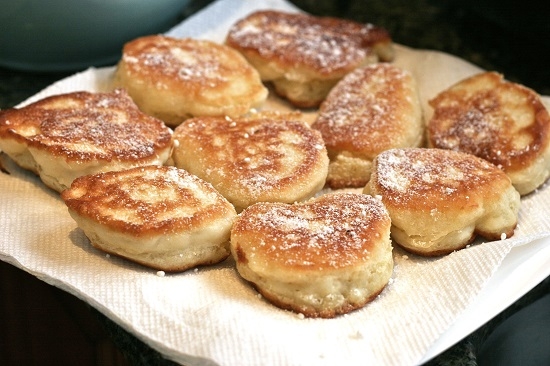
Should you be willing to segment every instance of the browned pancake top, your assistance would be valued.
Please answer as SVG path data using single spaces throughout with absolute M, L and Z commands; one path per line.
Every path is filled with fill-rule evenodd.
M 46 151 L 52 155 L 62 157 L 69 161 L 115 160 L 126 161 L 137 161 L 149 158 L 155 158 L 159 151 L 168 148 L 171 143 L 171 131 L 159 120 L 143 114 L 124 91 L 116 90 L 110 93 L 76 92 L 48 97 L 22 108 L 6 110 L 0 114 L 0 137 L 18 140 L 28 146 Z
M 240 80 L 255 80 L 256 71 L 252 68 L 238 52 L 226 46 L 209 41 L 188 38 L 180 39 L 159 35 L 153 35 L 135 39 L 125 44 L 123 50 L 122 62 L 129 78 L 136 78 L 147 82 L 154 88 L 161 90 L 168 89 L 181 91 L 191 95 L 199 94 L 205 90 L 223 90 L 236 83 L 236 78 Z
M 377 193 L 381 195 L 385 204 L 393 207 L 416 210 L 429 209 L 435 207 L 440 211 L 462 209 L 468 209 L 480 204 L 482 197 L 488 198 L 500 193 L 501 188 L 510 186 L 510 181 L 503 171 L 487 161 L 470 154 L 441 149 L 415 148 L 405 148 L 403 149 L 390 149 L 377 156 L 371 179 L 374 179 Z
M 311 176 L 312 172 L 320 167 L 327 158 L 323 141 L 319 133 L 298 120 L 287 119 L 288 115 L 282 114 L 280 118 L 267 116 L 244 118 L 197 117 L 186 121 L 175 129 L 174 138 L 179 143 L 182 154 L 201 161 L 201 171 L 192 171 L 217 187 L 226 186 L 235 187 L 234 190 L 248 197 L 258 198 L 267 192 L 278 191 L 295 185 Z
M 428 136 L 431 146 L 467 152 L 483 158 L 491 162 L 509 172 L 520 170 L 529 165 L 545 150 L 550 142 L 550 117 L 539 97 L 534 91 L 518 84 L 503 80 L 502 75 L 492 72 L 485 72 L 464 80 L 446 90 L 429 102 L 434 109 L 434 114 L 428 125 Z
M 390 220 L 389 215 L 380 201 L 367 195 L 348 193 L 326 194 L 313 201 L 291 205 L 279 203 L 256 203 L 243 212 L 233 228 L 232 237 L 242 235 L 248 239 L 239 241 L 241 247 L 237 247 L 237 261 L 252 261 L 264 263 L 266 267 L 287 268 L 293 270 L 311 271 L 351 267 L 368 260 L 379 243 L 387 243 L 390 237 L 383 237 L 384 233 L 389 233 Z
M 317 17 L 305 14 L 296 14 L 269 10 L 256 12 L 239 21 L 230 29 L 226 40 L 227 44 L 238 49 L 257 52 L 260 57 L 288 66 L 301 66 L 327 75 L 345 70 L 349 71 L 362 63 L 366 56 L 373 52 L 373 46 L 380 43 L 390 43 L 391 39 L 387 31 L 371 24 L 362 24 L 347 20 L 329 17 Z
M 143 236 L 175 233 L 197 229 L 219 218 L 225 217 L 228 212 L 234 212 L 233 207 L 209 184 L 181 169 L 165 166 L 145 166 L 122 171 L 115 171 L 80 177 L 73 181 L 71 187 L 61 193 L 61 197 L 69 208 L 81 215 L 117 231 L 136 236 Z
M 408 136 L 410 127 L 403 115 L 412 110 L 412 105 L 410 85 L 412 76 L 403 70 L 389 64 L 376 64 L 355 70 L 349 74 L 334 87 L 320 107 L 319 115 L 312 127 L 320 131 L 329 150 L 348 151 L 371 159 L 380 152 L 392 147 L 405 145 L 404 141 Z

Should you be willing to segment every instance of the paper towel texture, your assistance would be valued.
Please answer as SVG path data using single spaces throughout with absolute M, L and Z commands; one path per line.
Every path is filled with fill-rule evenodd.
M 304 319 L 290 312 L 281 310 L 269 304 L 238 276 L 231 258 L 219 265 L 159 277 L 154 271 L 95 250 L 69 215 L 58 194 L 47 188 L 33 174 L 20 169 L 2 154 L 2 164 L 11 174 L 0 173 L 0 229 L 3 235 L 0 244 L 0 258 L 83 299 L 169 358 L 187 365 L 333 365 L 337 364 L 356 365 L 376 364 L 393 365 L 410 365 L 418 363 L 431 345 L 469 305 L 514 246 L 527 245 L 534 240 L 550 236 L 550 190 L 547 184 L 535 193 L 523 198 L 518 227 L 513 238 L 474 245 L 441 258 L 425 259 L 394 249 L 395 269 L 390 283 L 378 298 L 361 310 L 333 319 Z M 451 84 L 480 70 L 459 58 L 436 52 L 414 50 L 398 45 L 395 63 L 411 71 L 417 79 L 425 109 L 427 99 Z M 258 8 L 296 9 L 282 0 L 256 1 L 221 0 L 172 30 L 171 36 L 189 36 L 222 41 L 228 27 L 239 18 Z M 60 81 L 28 100 L 25 104 L 48 95 L 79 90 L 99 91 L 108 89 L 115 68 L 89 69 Z M 275 98 L 271 98 L 268 108 L 286 108 Z M 544 103 L 550 107 L 550 98 L 544 97 Z

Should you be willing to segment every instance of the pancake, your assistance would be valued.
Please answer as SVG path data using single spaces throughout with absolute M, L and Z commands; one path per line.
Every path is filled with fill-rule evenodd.
M 434 148 L 404 148 L 387 150 L 375 158 L 371 179 L 364 189 L 364 193 L 379 197 L 388 210 L 392 221 L 391 235 L 394 242 L 411 252 L 426 256 L 444 255 L 467 246 L 478 234 L 488 240 L 495 240 L 511 237 L 517 224 L 517 217 L 520 205 L 520 195 L 512 185 L 510 180 L 502 170 L 485 160 L 470 154 Z
M 428 140 L 429 146 L 471 153 L 487 160 L 501 168 L 509 176 L 519 193 L 523 195 L 529 194 L 542 185 L 550 175 L 550 117 L 538 94 L 534 91 L 522 85 L 504 80 L 502 75 L 494 72 L 484 72 L 463 80 L 443 91 L 428 103 L 434 108 L 433 115 L 428 124 Z
M 391 64 L 385 63 L 378 63 L 359 68 L 347 75 L 333 88 L 320 108 L 318 116 L 312 127 L 320 131 L 326 144 L 330 159 L 329 173 L 327 179 L 327 185 L 334 189 L 351 187 L 362 188 L 368 182 L 372 168 L 372 160 L 381 152 L 390 148 L 417 147 L 423 143 L 424 129 L 421 106 L 415 80 L 411 73 Z
M 259 74 L 239 53 L 227 46 L 210 41 L 187 38 L 178 39 L 161 35 L 153 35 L 135 39 L 124 45 L 122 57 L 117 67 L 115 78 L 115 85 L 125 88 L 139 107 L 146 113 L 161 119 L 171 126 L 175 126 L 185 119 L 195 116 L 223 116 L 228 115 L 234 117 L 247 113 L 251 108 L 261 105 L 267 97 L 268 91 L 261 82 Z
M 363 307 L 383 290 L 391 277 L 393 270 L 392 248 L 390 238 L 390 216 L 380 201 L 366 195 L 351 193 L 330 193 L 305 202 L 291 205 L 282 203 L 258 203 L 249 207 L 240 214 L 231 231 L 231 249 L 239 274 L 253 285 L 262 296 L 276 306 L 302 314 L 307 317 L 331 318 Z
M 165 166 L 146 166 L 120 171 L 95 174 L 77 178 L 69 188 L 61 193 L 61 197 L 67 206 L 70 214 L 89 239 L 92 245 L 98 249 L 155 269 L 172 272 L 185 270 L 202 265 L 208 265 L 220 262 L 229 257 L 229 244 L 230 230 L 237 215 L 232 205 L 207 183 L 181 169 Z
M 142 113 L 123 89 L 108 93 L 73 92 L 48 97 L 21 108 L 14 108 L 0 112 L 0 148 L 20 166 L 37 173 L 46 185 L 59 192 L 69 187 L 76 177 L 105 171 L 126 169 L 136 166 L 164 164 L 170 158 L 172 143 L 171 138 L 172 132 L 163 122 Z
M 294 106 L 305 108 L 318 106 L 338 80 L 356 68 L 374 62 L 392 60 L 394 56 L 391 37 L 385 29 L 369 24 L 363 24 L 348 20 L 331 17 L 319 17 L 302 13 L 290 13 L 272 10 L 264 10 L 254 12 L 232 25 L 226 38 L 226 44 L 241 52 L 259 72 L 263 81 L 272 83 L 277 93 L 290 101 Z
M 177 127 L 174 132 L 175 145 L 173 155 L 174 164 L 209 182 L 240 211 L 253 203 L 262 201 L 291 203 L 304 200 L 311 197 L 324 187 L 328 169 L 328 159 L 327 152 L 320 134 L 301 121 L 299 113 L 262 112 L 239 118 L 199 117 L 187 120 Z

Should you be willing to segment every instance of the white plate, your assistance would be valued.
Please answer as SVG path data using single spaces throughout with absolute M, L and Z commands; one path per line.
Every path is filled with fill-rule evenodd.
M 422 363 L 430 360 L 454 345 L 493 318 L 528 292 L 550 275 L 550 238 L 543 238 L 526 245 L 514 247 L 476 298 L 454 322 L 429 349 L 423 358 Z

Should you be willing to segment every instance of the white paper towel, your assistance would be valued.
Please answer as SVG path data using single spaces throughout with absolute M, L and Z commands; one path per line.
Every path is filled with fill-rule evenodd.
M 424 259 L 395 248 L 395 269 L 391 282 L 378 298 L 361 310 L 333 319 L 304 319 L 291 312 L 280 310 L 259 297 L 253 289 L 239 278 L 231 258 L 219 265 L 161 277 L 153 270 L 105 254 L 94 249 L 69 215 L 58 194 L 47 188 L 31 173 L 21 170 L 3 155 L 2 164 L 11 174 L 0 173 L 0 229 L 3 234 L 0 244 L 0 258 L 86 301 L 132 333 L 171 359 L 187 365 L 335 365 L 416 365 L 429 348 L 472 302 L 514 246 L 529 245 L 534 239 L 550 237 L 550 190 L 547 185 L 523 199 L 517 229 L 514 238 L 475 245 L 441 258 Z M 476 67 L 455 57 L 437 52 L 414 50 L 398 45 L 395 63 L 412 71 L 418 80 L 424 101 L 455 81 L 479 71 Z M 269 8 L 296 11 L 294 7 L 282 0 L 219 0 L 169 32 L 171 36 L 205 38 L 221 42 L 229 26 L 239 18 L 256 9 Z M 25 104 L 48 95 L 78 90 L 100 91 L 109 89 L 114 68 L 89 69 L 59 82 L 28 100 Z M 274 97 L 269 108 L 279 107 Z M 550 98 L 544 98 L 545 104 L 550 106 Z

